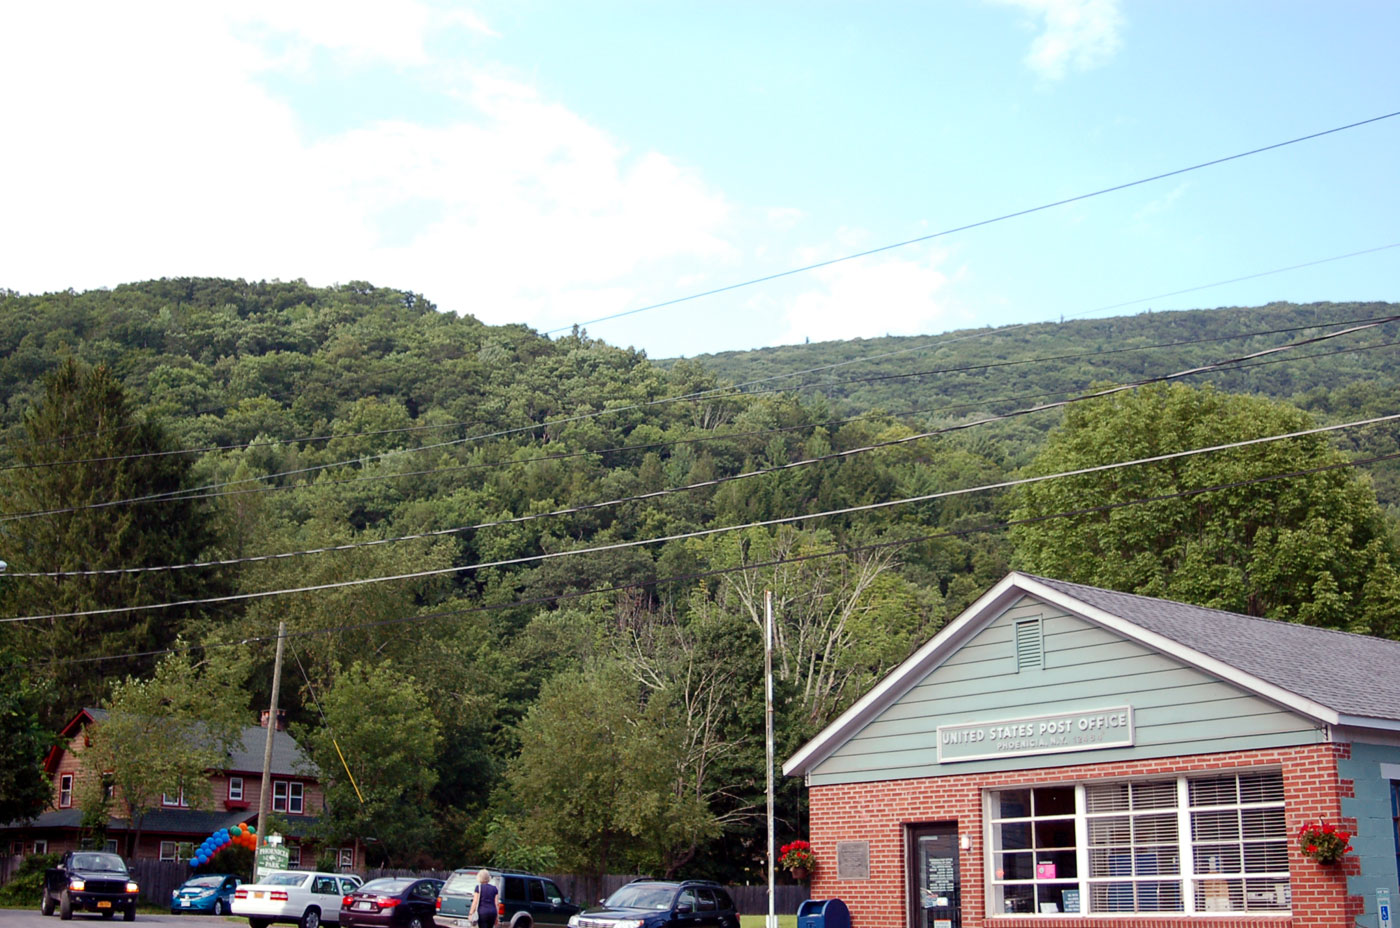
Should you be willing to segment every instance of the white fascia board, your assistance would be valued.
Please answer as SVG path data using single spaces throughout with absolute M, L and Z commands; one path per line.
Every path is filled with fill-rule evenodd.
M 1335 724 L 1342 727 L 1396 732 L 1400 732 L 1400 720 L 1388 719 L 1351 715 L 1339 715 L 1339 721 Z
M 1207 673 L 1317 721 L 1332 725 L 1339 725 L 1343 716 L 1333 709 L 1248 673 L 1235 666 L 1186 646 L 1175 640 L 1151 631 L 1127 620 L 1086 603 L 1020 574 L 1018 584 L 1025 592 L 1103 626 L 1119 634 L 1155 650 L 1181 660 Z
M 807 773 L 914 686 L 1006 607 L 1010 602 L 1024 594 L 1024 575 L 1013 572 L 984 594 L 911 656 L 884 676 L 871 690 L 815 736 L 785 762 L 782 769 L 784 775 L 791 776 Z

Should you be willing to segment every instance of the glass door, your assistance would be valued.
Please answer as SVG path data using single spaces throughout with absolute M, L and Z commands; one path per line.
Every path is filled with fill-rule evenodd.
M 961 928 L 959 853 L 956 821 L 910 826 L 910 852 L 907 858 L 912 869 L 909 883 L 913 890 L 910 901 L 910 924 L 916 928 Z

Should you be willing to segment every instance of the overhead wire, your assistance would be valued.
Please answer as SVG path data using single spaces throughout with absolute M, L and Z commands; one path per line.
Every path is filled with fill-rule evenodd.
M 1400 320 L 1400 316 L 1373 317 L 1359 319 L 1341 320 L 1172 342 L 1020 359 L 1003 360 L 959 367 L 940 368 L 896 374 L 876 375 L 829 383 L 839 385 L 955 373 L 963 373 L 1036 363 L 1097 357 L 1114 354 L 1226 341 L 1320 328 L 1326 325 L 1362 323 L 1380 325 Z M 212 483 L 193 488 L 92 503 L 0 515 L 0 522 L 145 503 L 201 499 L 231 494 L 202 492 L 295 474 L 347 465 L 358 461 L 343 461 L 237 480 Z M 518 462 L 504 461 L 497 464 L 458 465 L 418 472 L 414 475 L 463 467 L 508 466 Z M 474 440 L 470 437 L 424 447 L 435 448 Z M 412 453 L 425 448 L 411 448 L 388 452 L 383 455 Z M 633 449 L 626 446 L 620 449 L 579 452 L 600 454 Z M 766 392 L 790 392 L 786 390 L 748 392 L 743 396 L 756 396 Z M 703 440 L 723 440 L 730 435 L 714 435 Z M 374 479 L 390 479 L 400 475 L 381 475 Z M 308 484 L 295 484 L 286 488 L 305 488 Z
M 257 591 L 168 602 L 2 618 L 0 624 L 118 614 L 248 601 L 269 597 L 349 588 L 381 583 L 421 579 L 634 548 L 811 520 L 879 510 L 992 490 L 1003 489 L 1166 461 L 1400 420 L 1398 413 L 1337 424 L 1092 466 L 1045 475 L 1036 475 L 977 486 L 811 512 L 633 540 L 453 566 L 273 590 Z M 1116 388 L 1101 395 L 1119 392 Z
M 1249 478 L 1230 482 L 981 525 L 884 541 L 837 547 L 827 550 L 678 575 L 514 600 L 350 624 L 343 624 L 300 631 L 244 637 L 237 640 L 200 643 L 181 647 L 53 660 L 42 663 L 49 665 L 99 662 L 131 659 L 272 642 L 279 639 L 309 638 L 323 635 L 420 622 L 575 600 L 597 595 L 682 583 L 813 560 L 909 546 L 938 540 L 999 531 L 1019 526 L 1112 511 L 1126 507 L 1193 497 L 1204 494 L 1371 464 L 1400 458 L 1400 451 L 1386 454 Z
M 79 576 L 121 575 L 226 566 L 262 562 L 439 537 L 496 527 L 576 514 L 721 485 L 727 483 L 853 456 L 970 428 L 1101 397 L 1155 383 L 1164 382 L 1199 373 L 1229 368 L 1234 364 L 1384 324 L 1391 319 L 1382 319 L 1367 325 L 1350 328 L 1200 367 L 1117 385 L 1050 404 L 1044 404 L 884 441 L 676 487 L 665 488 L 640 494 L 470 525 L 303 550 L 179 564 L 78 571 L 50 571 L 16 572 L 9 575 L 14 578 L 53 578 Z
M 1256 155 L 1400 116 L 1399 110 L 1283 141 L 1100 189 L 881 246 L 769 274 L 690 295 L 671 299 L 545 331 L 546 335 L 567 331 L 737 290 L 928 241 L 965 231 L 1044 211 Z

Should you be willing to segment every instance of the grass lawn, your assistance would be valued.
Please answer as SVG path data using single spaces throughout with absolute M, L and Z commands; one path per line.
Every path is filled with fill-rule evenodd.
M 740 915 L 741 928 L 765 928 L 767 914 L 759 914 L 757 915 Z M 779 928 L 797 928 L 797 915 L 778 915 Z

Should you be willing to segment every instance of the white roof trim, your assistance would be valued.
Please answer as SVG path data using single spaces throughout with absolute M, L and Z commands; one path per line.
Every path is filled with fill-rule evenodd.
M 790 776 L 806 773 L 911 688 L 982 627 L 978 619 L 987 619 L 1000 612 L 1008 600 L 1022 595 L 1015 581 L 1021 576 L 1013 572 L 981 597 L 917 651 L 885 676 L 865 695 L 819 733 L 783 764 L 783 774 Z
M 1103 626 L 1119 634 L 1312 719 L 1331 725 L 1345 724 L 1400 731 L 1400 722 L 1341 715 L 1335 710 L 1245 672 L 1236 667 L 1043 584 L 1025 574 L 1011 572 L 909 658 L 889 673 L 869 692 L 813 738 L 783 765 L 784 775 L 806 774 L 908 691 L 1021 595 L 1030 595 Z

